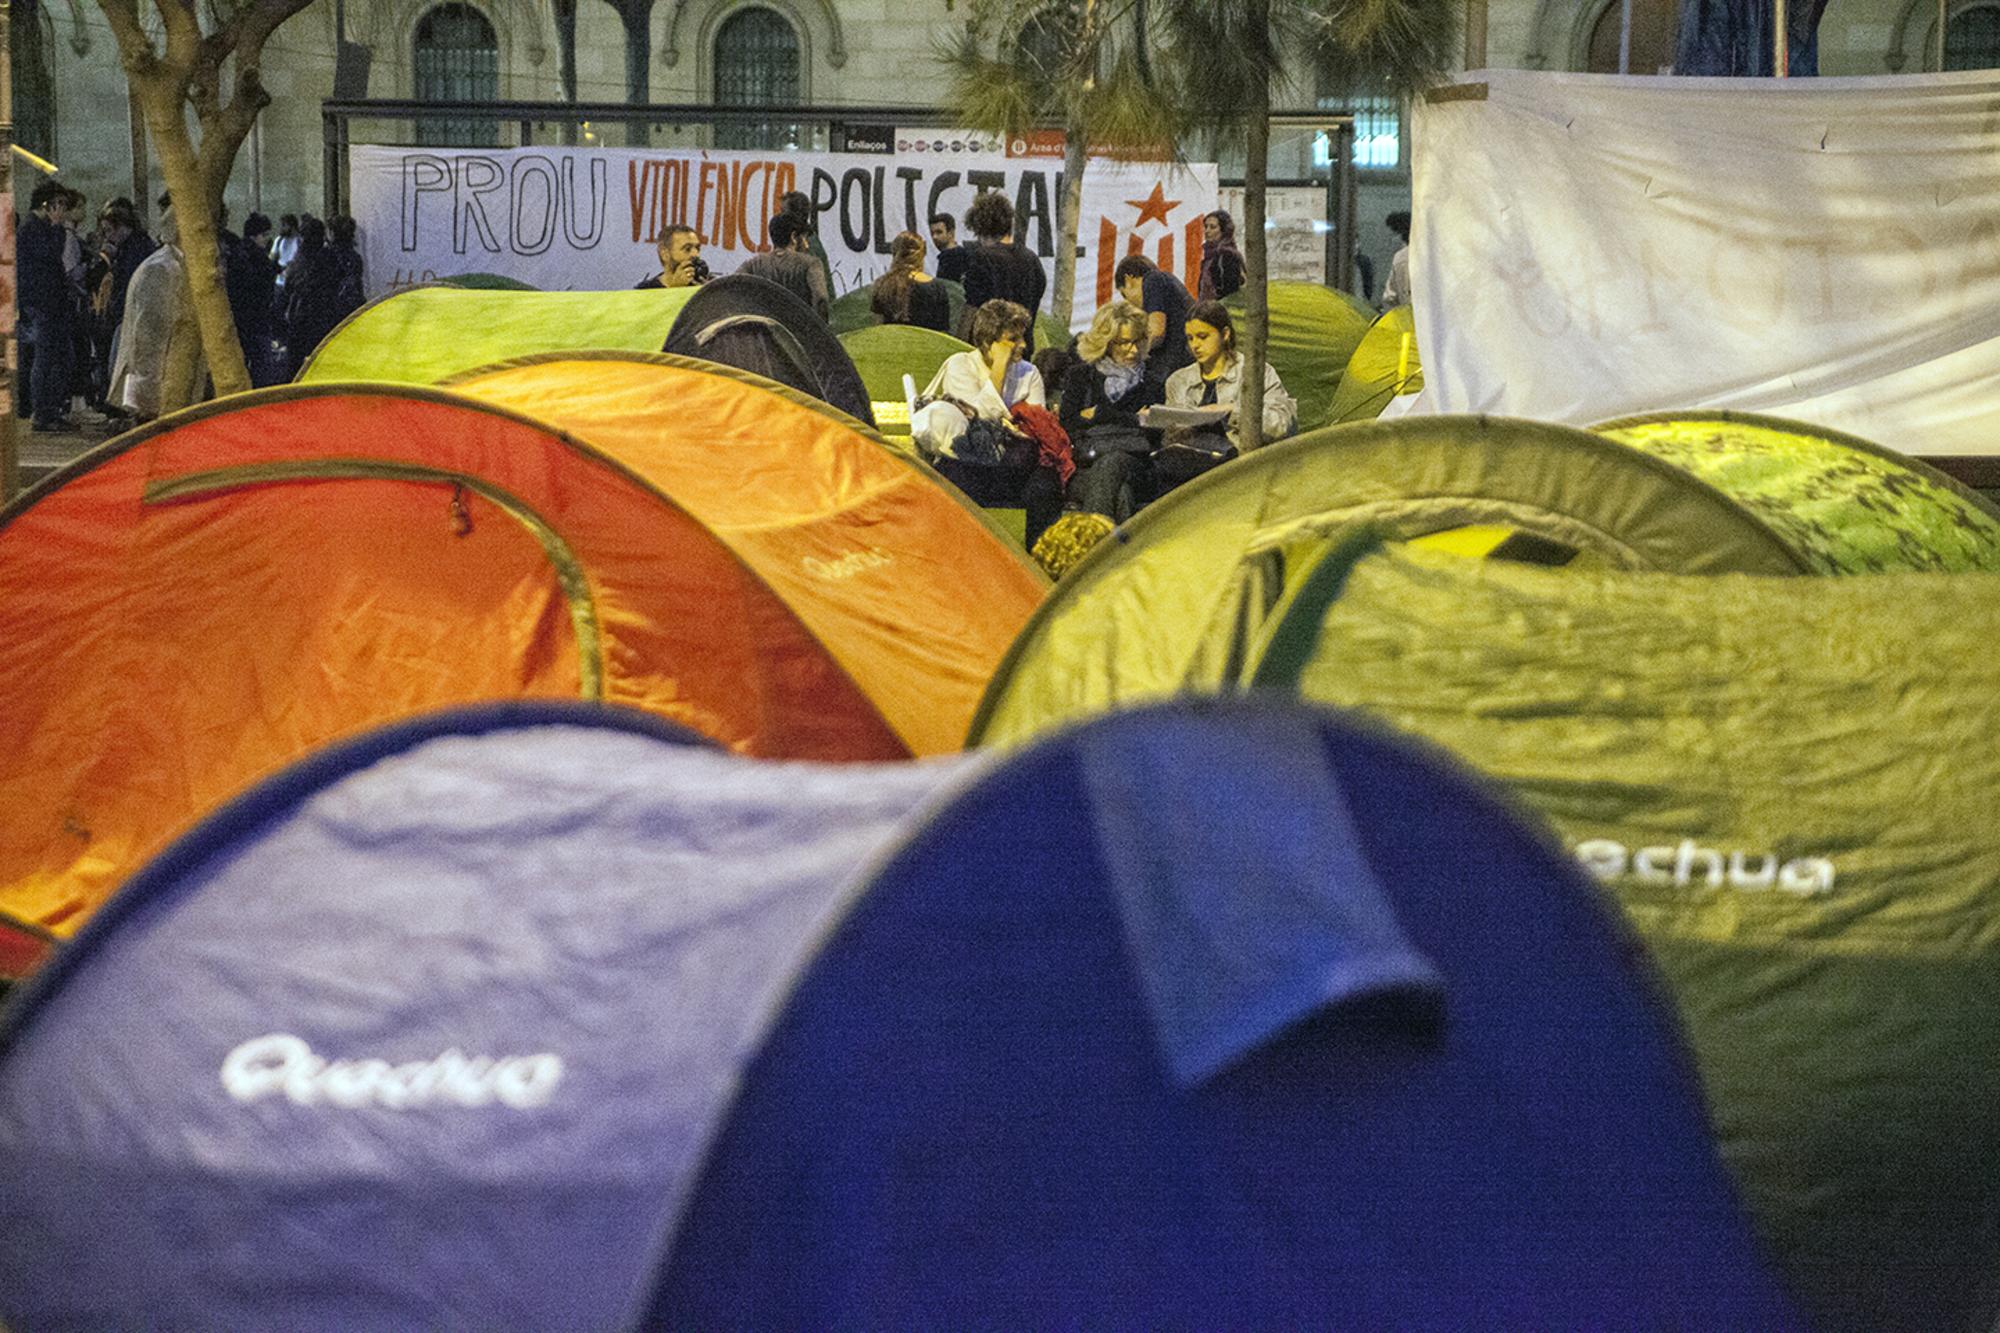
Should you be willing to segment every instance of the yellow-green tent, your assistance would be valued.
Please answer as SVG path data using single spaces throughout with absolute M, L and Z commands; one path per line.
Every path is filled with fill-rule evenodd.
M 1339 423 L 1377 418 L 1395 396 L 1418 393 L 1423 386 L 1421 362 L 1416 345 L 1412 307 L 1403 304 L 1386 312 L 1369 327 L 1349 358 L 1330 408 L 1330 419 Z
M 597 349 L 660 352 L 680 309 L 696 288 L 557 292 L 504 289 L 470 289 L 436 283 L 392 293 L 362 307 L 336 327 L 306 361 L 298 377 L 299 382 L 364 381 L 432 384 L 459 372 L 510 358 L 554 351 Z

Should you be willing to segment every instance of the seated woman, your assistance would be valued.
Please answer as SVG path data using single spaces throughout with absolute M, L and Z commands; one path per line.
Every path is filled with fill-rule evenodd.
M 1030 319 L 1027 309 L 1013 302 L 995 299 L 978 306 L 969 323 L 972 349 L 947 358 L 921 396 L 924 405 L 912 416 L 912 438 L 944 476 L 982 506 L 1022 506 L 1026 512 L 1026 542 L 1030 547 L 1063 508 L 1063 481 L 1055 467 L 1043 463 L 1036 443 L 1014 425 L 1010 412 L 1017 403 L 1045 407 L 1046 396 L 1042 379 L 1032 364 L 1021 359 Z
M 1140 427 L 1139 412 L 1163 400 L 1161 384 L 1145 376 L 1148 318 L 1144 310 L 1116 299 L 1098 310 L 1089 328 L 1077 342 L 1077 361 L 1067 373 L 1061 397 L 1061 422 L 1070 439 L 1080 471 L 1071 481 L 1068 493 L 1071 505 L 1122 522 L 1150 497 L 1154 486 L 1150 456 L 1154 442 Z
M 886 324 L 907 324 L 948 332 L 950 323 L 949 297 L 943 287 L 922 268 L 926 244 L 915 232 L 903 231 L 892 242 L 890 270 L 873 285 L 872 310 Z
M 1165 407 L 1183 409 L 1228 408 L 1230 413 L 1214 427 L 1189 430 L 1172 427 L 1155 459 L 1156 476 L 1162 493 L 1236 455 L 1241 444 L 1237 407 L 1241 391 L 1242 358 L 1236 349 L 1236 338 L 1230 314 L 1220 301 L 1204 301 L 1194 306 L 1186 319 L 1185 338 L 1194 363 L 1175 371 L 1165 383 Z M 1275 369 L 1267 362 L 1264 369 L 1263 442 L 1270 443 L 1291 434 L 1297 423 L 1297 405 L 1284 388 Z

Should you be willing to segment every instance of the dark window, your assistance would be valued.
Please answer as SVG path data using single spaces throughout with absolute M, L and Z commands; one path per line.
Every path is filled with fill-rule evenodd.
M 1673 0 L 1632 0 L 1632 20 L 1628 73 L 1652 75 L 1673 64 L 1678 10 Z M 1586 63 L 1586 73 L 1618 73 L 1623 17 L 1623 0 L 1613 0 L 1599 16 L 1591 31 Z
M 1964 70 L 2000 68 L 2000 6 L 1982 5 L 1961 10 L 1949 18 L 1946 29 L 1945 69 Z
M 799 37 L 791 24 L 774 10 L 752 6 L 735 12 L 722 24 L 715 37 L 715 101 L 718 106 L 746 107 L 799 104 L 801 97 Z M 762 120 L 718 124 L 715 145 L 722 148 L 765 149 L 798 146 L 799 126 Z
M 25 150 L 47 159 L 57 159 L 54 89 L 50 63 L 53 33 L 50 20 L 40 0 L 16 0 L 12 6 L 10 38 L 13 88 L 13 141 Z
M 415 99 L 419 101 L 465 102 L 498 100 L 498 42 L 492 25 L 478 10 L 461 3 L 446 3 L 427 11 L 417 25 L 414 48 Z M 490 146 L 498 144 L 497 122 L 438 117 L 419 120 L 416 125 L 416 142 L 428 146 Z
M 1034 15 L 1016 32 L 1014 40 L 1017 54 L 1023 63 L 1030 65 L 1045 79 L 1054 80 L 1069 76 L 1073 71 L 1066 68 L 1077 43 L 1077 22 L 1073 11 L 1043 11 Z

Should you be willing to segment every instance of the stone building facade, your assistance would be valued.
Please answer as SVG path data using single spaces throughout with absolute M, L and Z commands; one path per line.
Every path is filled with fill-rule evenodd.
M 650 98 L 659 104 L 756 103 L 936 107 L 945 97 L 945 75 L 934 51 L 966 19 L 964 0 L 655 0 L 648 25 Z M 97 204 L 117 194 L 150 199 L 161 188 L 156 165 L 135 153 L 130 104 L 112 35 L 94 0 L 14 0 L 16 133 L 22 144 L 60 163 L 65 177 Z M 371 97 L 417 99 L 450 94 L 500 100 L 557 100 L 561 95 L 554 21 L 547 0 L 344 0 L 346 40 L 368 53 L 367 92 Z M 264 75 L 274 99 L 239 158 L 228 196 L 232 214 L 321 211 L 323 195 L 322 102 L 334 93 L 337 0 L 320 0 L 279 29 L 266 49 Z M 1616 70 L 1623 0 L 1488 0 L 1487 65 L 1562 70 Z M 1824 74 L 1875 74 L 1936 68 L 1936 0 L 1832 0 L 1820 29 L 1821 67 Z M 1397 107 L 1364 107 L 1360 247 L 1383 269 L 1395 244 L 1379 219 L 1408 201 L 1407 144 Z M 618 12 L 601 0 L 580 0 L 576 25 L 577 96 L 581 101 L 623 102 L 626 95 L 626 37 Z M 2000 66 L 2000 0 L 1948 0 L 1948 67 Z M 1673 0 L 1633 0 L 1629 68 L 1645 74 L 1672 60 Z M 1325 141 L 1281 132 L 1274 141 L 1274 176 L 1311 177 Z M 441 129 L 390 121 L 354 126 L 355 141 L 410 142 Z M 1306 71 L 1286 99 L 1295 105 L 1342 105 L 1339 90 L 1317 87 Z M 707 127 L 661 127 L 655 142 L 717 142 Z M 626 143 L 623 127 L 584 126 L 582 142 Z M 519 130 L 506 125 L 495 142 L 516 143 Z M 1241 171 L 1224 153 L 1224 178 Z M 25 191 L 35 173 L 20 172 L 16 178 Z

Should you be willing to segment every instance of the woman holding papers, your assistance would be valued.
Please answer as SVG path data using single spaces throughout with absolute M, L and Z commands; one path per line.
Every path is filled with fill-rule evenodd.
M 1166 407 L 1149 409 L 1144 418 L 1146 426 L 1166 428 L 1167 435 L 1155 465 L 1164 491 L 1236 455 L 1241 441 L 1236 410 L 1240 395 L 1242 366 L 1230 313 L 1220 301 L 1203 301 L 1192 308 L 1185 323 L 1185 338 L 1195 363 L 1175 371 L 1165 383 Z M 1296 426 L 1298 408 L 1268 361 L 1264 369 L 1263 440 L 1267 443 L 1289 436 Z

